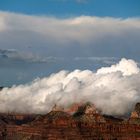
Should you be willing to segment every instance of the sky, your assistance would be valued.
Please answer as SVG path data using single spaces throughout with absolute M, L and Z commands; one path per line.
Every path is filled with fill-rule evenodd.
M 86 69 L 94 71 L 101 67 L 109 66 L 121 60 L 121 58 L 131 59 L 135 60 L 139 65 L 140 59 L 139 55 L 140 49 L 140 0 L 29 0 L 20 1 L 18 0 L 1 0 L 0 3 L 0 86 L 9 86 L 27 83 L 39 77 L 44 77 L 62 70 L 72 71 L 76 69 L 84 70 Z
M 12 12 L 28 14 L 37 15 L 46 15 L 63 17 L 76 16 L 85 15 L 96 16 L 100 16 L 105 17 L 103 16 L 120 17 L 135 17 L 139 16 L 140 12 L 140 7 L 139 9 L 140 3 L 140 1 L 138 0 L 30 0 L 30 3 L 29 0 L 20 1 L 18 0 L 1 0 L 0 5 L 0 9 L 3 11 L 8 11 Z

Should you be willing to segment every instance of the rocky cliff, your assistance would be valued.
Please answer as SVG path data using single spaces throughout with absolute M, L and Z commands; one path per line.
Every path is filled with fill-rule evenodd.
M 137 103 L 135 106 L 134 110 L 131 114 L 131 116 L 129 120 L 129 123 L 135 124 L 139 124 L 140 126 L 140 103 Z
M 0 140 L 140 140 L 140 125 L 138 120 L 140 119 L 140 103 L 137 103 L 134 110 L 131 115 L 129 119 L 124 119 L 116 118 L 112 116 L 103 115 L 99 113 L 99 112 L 93 104 L 88 103 L 84 104 L 76 105 L 73 109 L 65 110 L 55 105 L 52 110 L 52 111 L 47 114 L 43 115 L 11 114 L 0 114 Z M 75 110 L 76 111 L 72 114 L 70 110 L 74 111 Z

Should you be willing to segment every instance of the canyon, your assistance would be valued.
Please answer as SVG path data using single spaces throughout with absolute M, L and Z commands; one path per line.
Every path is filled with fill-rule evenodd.
M 140 140 L 140 103 L 137 103 L 134 110 L 129 118 L 116 118 L 112 116 L 104 115 L 99 112 L 93 104 L 89 103 L 84 103 L 86 104 L 75 104 L 68 109 L 69 110 L 64 110 L 64 109 L 55 105 L 49 113 L 41 115 L 37 114 L 32 114 L 2 113 L 0 115 L 0 140 Z

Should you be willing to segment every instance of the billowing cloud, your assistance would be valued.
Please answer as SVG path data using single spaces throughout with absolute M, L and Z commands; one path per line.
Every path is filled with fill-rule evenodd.
M 103 74 L 110 73 L 118 71 L 122 71 L 123 75 L 130 75 L 134 73 L 138 73 L 139 72 L 139 68 L 137 68 L 137 64 L 132 60 L 129 60 L 123 59 L 116 65 L 112 65 L 110 69 L 110 67 L 105 67 L 104 69 L 104 67 L 98 70 L 97 73 L 98 74 Z
M 136 102 L 140 101 L 140 87 L 139 89 L 140 81 L 140 70 L 135 61 L 131 60 L 123 59 L 117 64 L 107 68 L 103 68 L 99 69 L 95 72 L 88 70 L 80 71 L 82 70 L 75 70 L 71 72 L 67 71 L 62 71 L 53 74 L 48 77 L 45 77 L 41 79 L 37 79 L 32 82 L 28 84 L 16 86 L 9 88 L 4 88 L 0 93 L 0 112 L 8 112 L 41 113 L 46 113 L 51 110 L 55 103 L 56 104 L 65 108 L 69 106 L 74 103 L 91 101 L 93 103 L 104 113 L 112 115 L 124 115 L 129 114 Z

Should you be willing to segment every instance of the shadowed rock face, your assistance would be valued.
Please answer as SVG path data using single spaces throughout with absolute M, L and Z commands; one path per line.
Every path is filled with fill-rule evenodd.
M 137 103 L 135 106 L 134 110 L 131 114 L 131 116 L 129 120 L 130 123 L 135 124 L 139 124 L 140 126 L 140 103 Z
M 127 119 L 124 120 L 110 116 L 100 114 L 94 105 L 90 103 L 85 103 L 87 104 L 80 104 L 77 108 L 76 106 L 77 110 L 73 115 L 71 113 L 64 111 L 64 109 L 59 107 L 55 105 L 52 110 L 52 111 L 47 114 L 43 115 L 37 115 L 19 114 L 1 114 L 0 117 L 0 140 L 54 140 L 58 140 L 56 139 L 63 140 L 131 140 L 140 139 L 140 124 L 136 123 L 139 119 L 140 104 L 138 102 L 136 105 L 134 110 L 131 115 L 130 119 L 126 120 Z
M 140 118 L 140 103 L 137 103 L 135 106 L 135 108 L 133 112 L 131 114 L 131 118 Z
M 136 111 L 139 117 L 140 117 L 140 103 L 137 103 L 135 107 L 135 111 Z
M 87 104 L 84 104 L 78 108 L 77 112 L 75 112 L 75 114 L 73 116 L 75 119 L 80 120 L 84 122 L 105 122 L 105 120 L 103 116 L 99 114 L 96 108 L 93 104 L 89 103 L 85 103 Z
M 97 114 L 98 112 L 96 108 L 93 104 L 89 103 L 87 103 L 82 105 L 78 108 L 78 109 L 76 113 L 78 113 L 90 115 Z
M 58 111 L 64 111 L 64 108 L 61 107 L 56 105 L 56 103 L 52 109 L 52 111 L 56 112 L 55 111 L 57 112 Z

